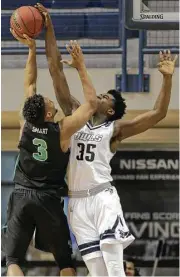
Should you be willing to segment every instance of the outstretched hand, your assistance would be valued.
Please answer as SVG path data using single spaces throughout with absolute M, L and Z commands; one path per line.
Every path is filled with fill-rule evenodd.
M 51 22 L 50 15 L 48 11 L 42 4 L 38 3 L 34 6 L 34 7 L 39 10 L 39 12 L 43 15 L 45 22 L 44 20 L 45 24 L 46 29 L 47 28 Z
M 177 54 L 174 58 L 174 59 L 172 58 L 170 50 L 165 50 L 162 52 L 161 50 L 159 54 L 160 60 L 160 62 L 158 64 L 158 70 L 164 75 L 173 75 L 175 67 L 175 64 L 178 58 Z
M 23 38 L 19 36 L 18 35 L 11 27 L 10 30 L 11 33 L 14 37 L 16 39 L 20 42 L 26 45 L 30 48 L 32 48 L 36 46 L 35 40 L 29 37 L 28 35 L 24 34 L 23 35 L 24 38 Z
M 69 44 L 66 45 L 66 48 L 70 55 L 71 55 L 72 59 L 70 60 L 62 60 L 61 62 L 77 69 L 78 69 L 84 65 L 84 58 L 81 47 L 80 46 L 77 42 L 76 40 L 71 40 Z

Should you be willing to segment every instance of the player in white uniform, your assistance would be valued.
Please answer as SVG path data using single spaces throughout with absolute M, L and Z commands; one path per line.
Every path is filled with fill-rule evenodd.
M 69 175 L 69 194 L 70 198 L 69 205 L 69 219 L 72 230 L 76 238 L 82 256 L 89 270 L 91 276 L 125 276 L 123 264 L 123 249 L 129 245 L 134 239 L 133 235 L 129 231 L 124 219 L 119 197 L 115 188 L 111 183 L 112 180 L 110 162 L 117 149 L 120 142 L 126 138 L 141 133 L 152 127 L 166 116 L 170 99 L 172 83 L 172 75 L 174 71 L 176 57 L 172 61 L 170 51 L 164 51 L 164 53 L 160 52 L 160 62 L 158 66 L 159 70 L 163 75 L 163 82 L 162 87 L 155 104 L 154 109 L 138 116 L 130 121 L 124 121 L 120 120 L 124 115 L 126 106 L 124 100 L 118 92 L 114 90 L 109 91 L 105 94 L 99 96 L 99 104 L 97 112 L 87 124 L 71 138 L 71 149 Z
M 81 254 L 92 276 L 107 275 L 106 267 L 114 267 L 112 275 L 117 276 L 116 272 L 123 271 L 123 248 L 127 247 L 134 239 L 129 231 L 124 219 L 119 197 L 114 186 L 111 185 L 112 178 L 111 173 L 110 161 L 114 155 L 110 148 L 110 143 L 114 130 L 114 122 L 105 123 L 95 127 L 88 123 L 78 132 L 71 138 L 71 151 L 70 160 L 69 183 L 70 194 L 69 211 L 69 220 L 74 234 L 75 234 Z M 116 269 L 113 256 L 110 264 L 108 264 L 109 257 L 106 266 L 102 257 L 104 252 L 111 251 L 111 244 L 119 242 L 118 249 L 115 244 L 113 247 L 116 256 L 120 259 Z M 95 270 L 90 266 L 93 261 L 96 263 L 97 268 Z M 109 270 L 109 276 L 112 271 L 113 270 Z M 105 246 L 109 244 L 110 248 Z
M 70 198 L 69 207 L 69 220 L 73 231 L 76 237 L 81 254 L 92 276 L 125 276 L 123 264 L 123 249 L 129 245 L 134 239 L 130 233 L 124 219 L 119 197 L 115 188 L 111 184 L 112 179 L 111 172 L 110 161 L 117 149 L 121 141 L 126 138 L 143 132 L 152 127 L 166 116 L 170 99 L 172 83 L 172 77 L 177 57 L 172 61 L 170 51 L 164 53 L 160 53 L 159 71 L 163 74 L 163 84 L 153 110 L 142 114 L 130 121 L 121 121 L 126 109 L 125 102 L 120 93 L 114 90 L 109 91 L 105 94 L 99 96 L 99 102 L 96 114 L 92 117 L 91 122 L 87 123 L 84 127 L 71 138 L 71 148 L 69 178 L 69 194 Z M 74 63 L 73 52 L 82 50 L 72 43 L 72 48 L 67 48 L 72 57 L 72 61 L 63 61 L 73 67 Z M 56 53 L 59 58 L 56 62 L 61 70 L 62 64 L 60 64 L 61 54 L 56 46 Z M 78 106 L 78 102 L 73 98 L 73 107 Z M 64 86 L 63 91 L 69 93 L 68 86 Z M 55 78 L 54 71 L 51 76 Z

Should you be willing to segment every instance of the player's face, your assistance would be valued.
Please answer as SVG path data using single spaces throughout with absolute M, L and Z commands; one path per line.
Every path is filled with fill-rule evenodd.
M 103 114 L 108 116 L 109 115 L 113 115 L 114 113 L 113 107 L 114 107 L 115 100 L 114 97 L 110 94 L 107 93 L 103 94 L 99 94 L 101 95 L 97 96 L 98 100 L 98 113 Z
M 46 116 L 46 117 L 50 119 L 53 118 L 54 118 L 55 114 L 57 113 L 57 109 L 56 109 L 53 101 L 52 101 L 48 98 L 44 97 L 45 106 Z
M 134 264 L 131 262 L 126 262 L 126 272 L 125 272 L 127 276 L 135 276 L 135 271 Z

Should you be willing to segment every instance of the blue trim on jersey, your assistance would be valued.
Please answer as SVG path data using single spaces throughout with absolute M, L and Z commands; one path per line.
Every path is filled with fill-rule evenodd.
M 93 130 L 103 127 L 101 126 L 106 126 L 107 124 L 107 122 L 104 122 L 104 123 L 97 126 L 91 126 L 93 125 L 89 122 L 86 123 L 87 127 L 91 130 Z
M 79 245 L 78 244 L 79 250 L 83 250 L 83 249 L 98 245 L 100 244 L 100 243 L 99 239 L 98 241 L 94 241 L 92 242 L 86 243 Z
M 121 216 L 117 216 L 117 218 L 115 222 L 113 227 L 112 228 L 107 230 L 103 233 L 100 236 L 100 240 L 103 240 L 107 238 L 115 238 L 115 233 L 117 226 L 118 228 L 119 222 L 123 228 L 123 226 L 122 221 L 120 217 Z M 131 234 L 129 231 L 125 232 L 119 229 L 116 231 L 118 231 L 121 238 L 126 238 L 132 235 Z
M 96 247 L 92 247 L 88 249 L 81 251 L 80 251 L 82 256 L 95 252 L 100 251 L 100 246 L 94 246 Z

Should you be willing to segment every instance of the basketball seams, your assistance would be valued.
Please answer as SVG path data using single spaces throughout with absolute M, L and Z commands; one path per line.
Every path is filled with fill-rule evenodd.
M 31 32 L 28 28 L 24 21 L 23 16 L 22 18 L 19 12 L 18 15 L 21 21 L 27 32 L 27 34 L 24 30 L 25 35 L 26 34 L 30 36 L 35 34 Z
M 39 34 L 41 31 L 43 27 L 43 17 L 41 13 L 34 7 L 30 6 L 28 6 L 31 10 L 33 14 L 35 25 L 34 23 L 35 27 L 34 25 L 35 31 L 34 29 L 34 34 L 36 34 L 36 36 L 39 35 Z M 40 22 L 40 18 L 41 20 L 41 24 L 39 24 Z
M 36 8 L 29 6 L 22 6 L 14 11 L 12 14 L 10 21 L 10 25 L 16 32 L 21 38 L 23 34 L 26 34 L 31 37 L 37 37 L 41 31 L 43 27 L 43 18 L 41 14 Z
M 22 31 L 22 29 L 18 22 L 17 21 L 17 11 L 15 11 L 12 16 L 12 20 L 17 28 L 20 30 L 18 31 Z
M 14 29 L 18 36 L 19 35 L 20 37 L 24 37 L 22 35 L 22 29 L 20 25 L 18 23 L 16 19 L 16 12 L 14 12 L 11 17 L 10 22 L 11 27 Z
M 35 16 L 30 6 L 28 6 L 28 8 L 31 12 L 33 16 L 34 20 L 34 32 L 33 32 L 35 35 L 36 31 L 36 21 Z

